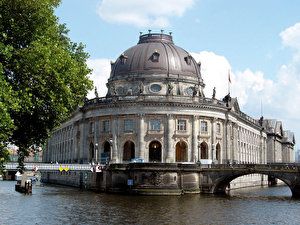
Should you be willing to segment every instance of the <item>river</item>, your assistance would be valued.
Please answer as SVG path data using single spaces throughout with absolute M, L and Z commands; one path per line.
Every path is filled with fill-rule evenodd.
M 0 181 L 0 224 L 3 225 L 41 225 L 72 224 L 76 225 L 103 224 L 188 224 L 223 225 L 228 224 L 232 225 L 237 224 L 300 224 L 300 200 L 291 199 L 291 193 L 288 187 L 283 186 L 268 188 L 258 188 L 242 189 L 230 192 L 230 196 L 193 195 L 173 196 L 137 196 L 119 195 L 81 191 L 79 189 L 67 187 L 50 185 L 46 185 L 42 187 L 33 187 L 33 195 L 25 195 L 14 191 L 14 186 L 15 182 L 9 181 Z

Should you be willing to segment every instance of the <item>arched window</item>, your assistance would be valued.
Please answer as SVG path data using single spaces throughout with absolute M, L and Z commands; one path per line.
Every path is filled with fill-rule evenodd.
M 103 144 L 103 153 L 101 155 L 101 159 L 102 163 L 108 163 L 110 161 L 111 153 L 111 146 L 110 142 L 106 141 Z
M 89 148 L 89 162 L 92 162 L 94 158 L 94 146 L 92 142 L 91 141 Z
M 184 162 L 188 161 L 187 152 L 187 144 L 183 141 L 179 141 L 176 145 L 176 162 Z
M 158 141 L 152 141 L 149 145 L 149 162 L 161 162 L 161 158 L 162 146 L 160 142 Z
M 208 146 L 206 142 L 202 142 L 200 145 L 201 159 L 208 159 Z
M 220 164 L 221 156 L 221 147 L 219 143 L 216 145 L 216 161 L 217 159 Z
M 129 141 L 125 142 L 123 150 L 123 161 L 129 161 L 135 157 L 135 145 L 132 141 Z

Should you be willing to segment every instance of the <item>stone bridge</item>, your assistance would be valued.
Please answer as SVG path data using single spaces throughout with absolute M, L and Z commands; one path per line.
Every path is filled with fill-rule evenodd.
M 108 191 L 118 191 L 123 192 L 134 191 L 138 194 L 164 195 L 190 193 L 225 194 L 228 186 L 231 181 L 241 176 L 252 174 L 262 174 L 282 180 L 291 190 L 293 197 L 300 198 L 300 164 L 240 164 L 230 165 L 226 164 L 204 165 L 193 163 L 138 163 L 102 165 L 100 170 L 93 169 L 90 164 L 58 164 L 36 163 L 25 163 L 27 170 L 32 170 L 37 169 L 42 172 L 43 176 L 45 182 L 49 182 L 63 184 L 73 186 L 80 186 L 83 182 L 90 183 L 96 189 Z M 9 163 L 5 166 L 8 172 L 13 173 L 17 172 L 17 163 Z M 128 187 L 128 180 L 132 180 L 132 186 Z
M 285 164 L 247 164 L 225 165 L 221 164 L 212 166 L 208 168 L 201 169 L 200 189 L 201 193 L 220 194 L 226 194 L 226 188 L 232 180 L 244 175 L 253 174 L 261 174 L 266 175 L 282 180 L 291 190 L 292 196 L 296 198 L 300 198 L 300 164 Z

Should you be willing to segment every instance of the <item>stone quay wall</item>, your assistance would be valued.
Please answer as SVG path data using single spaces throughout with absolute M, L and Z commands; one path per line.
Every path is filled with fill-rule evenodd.
M 89 190 L 100 191 L 114 193 L 125 193 L 147 195 L 179 195 L 187 193 L 200 193 L 201 179 L 201 169 L 197 164 L 163 163 L 134 163 L 130 164 L 112 164 L 100 172 L 82 171 L 76 171 L 60 172 L 58 171 L 42 172 L 42 182 L 76 187 Z M 261 177 L 259 174 L 246 177 L 243 183 L 243 177 L 236 181 L 236 185 L 232 185 L 232 188 L 240 188 L 250 186 L 259 186 L 263 184 Z

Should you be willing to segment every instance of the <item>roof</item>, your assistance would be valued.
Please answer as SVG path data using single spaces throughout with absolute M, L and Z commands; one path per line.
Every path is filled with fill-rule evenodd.
M 112 65 L 112 69 L 110 77 L 110 80 L 121 79 L 125 76 L 143 77 L 143 75 L 147 75 L 158 74 L 167 77 L 174 75 L 178 76 L 179 80 L 181 78 L 192 79 L 202 83 L 203 82 L 200 71 L 200 66 L 190 54 L 185 50 L 175 45 L 171 35 L 154 33 L 148 33 L 150 34 L 140 35 L 138 44 L 128 49 L 122 53 Z

